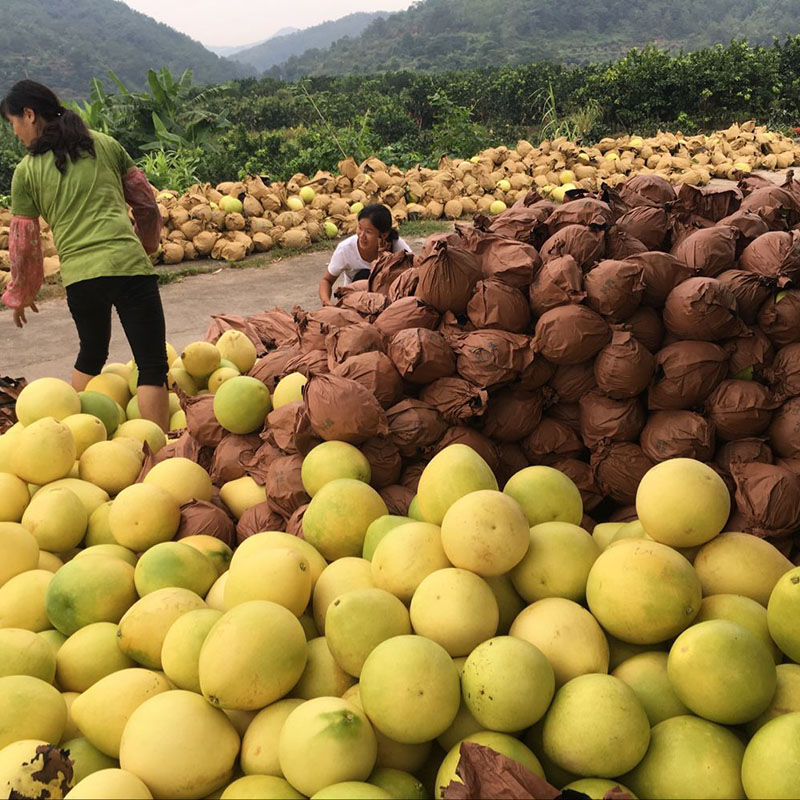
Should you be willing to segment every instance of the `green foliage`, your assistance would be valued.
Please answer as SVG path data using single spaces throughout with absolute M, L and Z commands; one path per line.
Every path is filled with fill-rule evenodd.
M 173 189 L 182 192 L 195 183 L 199 181 L 199 170 L 203 153 L 201 149 L 180 148 L 174 151 L 159 149 L 148 152 L 136 163 L 144 171 L 149 181 L 158 189 Z
M 10 205 L 10 196 L 11 182 L 14 170 L 25 153 L 25 149 L 13 133 L 10 125 L 0 118 L 0 195 L 5 196 L 0 199 L 0 206 L 6 207 Z

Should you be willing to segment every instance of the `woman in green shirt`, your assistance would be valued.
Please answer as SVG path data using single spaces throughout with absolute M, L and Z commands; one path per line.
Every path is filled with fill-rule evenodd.
M 113 138 L 88 129 L 78 114 L 63 107 L 51 89 L 28 79 L 15 84 L 0 105 L 0 111 L 29 152 L 15 169 L 12 181 L 12 217 L 9 240 L 12 280 L 2 298 L 13 311 L 18 328 L 26 323 L 25 308 L 37 311 L 34 300 L 43 278 L 43 269 L 38 217 L 49 223 L 60 259 L 62 280 L 81 344 L 72 377 L 73 388 L 81 392 L 92 377 L 100 372 L 107 359 L 111 332 L 111 309 L 116 308 L 139 371 L 138 405 L 141 415 L 168 429 L 167 362 L 165 344 L 165 322 L 155 272 L 147 254 L 157 250 L 162 222 L 150 185 L 122 146 Z M 136 225 L 131 225 L 127 206 L 131 206 Z

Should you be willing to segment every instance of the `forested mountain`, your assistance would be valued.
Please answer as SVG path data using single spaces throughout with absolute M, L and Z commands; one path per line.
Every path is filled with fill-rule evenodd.
M 375 21 L 389 16 L 388 12 L 378 11 L 367 13 L 353 13 L 333 21 L 328 21 L 312 27 L 283 35 L 277 35 L 258 45 L 232 53 L 230 57 L 237 61 L 253 67 L 260 73 L 292 57 L 313 49 L 323 49 L 329 47 L 332 43 L 345 37 L 356 38 Z
M 752 44 L 769 44 L 776 37 L 800 33 L 800 0 L 668 0 L 639 0 L 633 3 L 623 0 L 421 0 L 406 10 L 375 21 L 358 37 L 339 40 L 331 46 L 299 53 L 268 71 L 271 76 L 294 80 L 305 75 L 362 73 L 406 69 L 432 71 L 504 66 L 546 60 L 570 64 L 611 61 L 624 55 L 630 48 L 652 43 L 672 49 L 691 50 L 736 39 L 746 39 Z
M 47 84 L 66 100 L 88 95 L 91 77 L 105 78 L 112 69 L 129 88 L 145 87 L 148 68 L 158 69 L 165 65 L 178 74 L 187 67 L 192 67 L 196 83 L 216 83 L 253 73 L 249 67 L 219 57 L 189 37 L 132 9 L 117 0 L 2 0 L 2 15 L 0 19 L 0 92 L 6 91 L 15 81 L 27 77 Z
M 235 54 L 245 50 L 257 47 L 274 38 L 298 32 L 300 29 L 293 27 L 283 27 L 267 39 L 260 40 L 243 45 L 227 46 L 222 46 L 206 45 L 207 49 L 216 54 L 224 57 L 229 58 Z

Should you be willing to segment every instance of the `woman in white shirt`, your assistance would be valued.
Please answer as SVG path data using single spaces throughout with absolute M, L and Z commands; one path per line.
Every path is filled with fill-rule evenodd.
M 355 281 L 368 278 L 374 261 L 384 252 L 413 251 L 392 226 L 392 217 L 389 208 L 381 204 L 371 204 L 364 207 L 358 216 L 358 226 L 357 233 L 345 239 L 337 246 L 329 263 L 326 272 L 319 285 L 319 295 L 323 305 L 332 305 L 332 289 L 339 276 L 343 276 L 343 284 L 347 285 Z

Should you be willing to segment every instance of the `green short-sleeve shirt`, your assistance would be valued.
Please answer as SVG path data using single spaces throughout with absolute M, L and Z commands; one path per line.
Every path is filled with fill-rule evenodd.
M 122 186 L 122 176 L 134 163 L 123 147 L 113 138 L 92 130 L 96 157 L 84 156 L 73 162 L 68 159 L 64 175 L 56 168 L 52 151 L 39 155 L 26 155 L 16 168 L 12 181 L 12 214 L 22 216 L 43 217 L 52 230 L 61 265 L 62 282 L 66 286 L 79 281 L 106 276 L 154 274 L 154 269 L 129 219 Z

